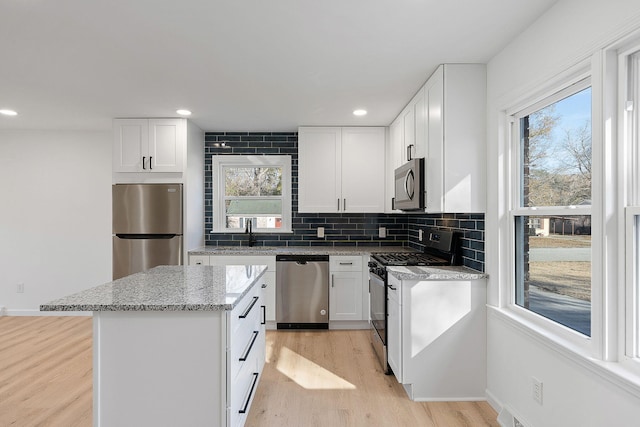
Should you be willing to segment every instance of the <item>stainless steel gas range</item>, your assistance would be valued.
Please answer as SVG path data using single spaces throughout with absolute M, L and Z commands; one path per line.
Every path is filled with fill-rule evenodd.
M 459 246 L 457 236 L 452 231 L 444 230 L 427 229 L 425 234 L 426 238 L 424 252 L 386 252 L 372 253 L 368 264 L 369 270 L 370 313 L 371 323 L 371 339 L 372 345 L 379 359 L 385 374 L 391 373 L 387 360 L 387 321 L 388 313 L 387 309 L 388 293 L 387 266 L 433 266 L 456 265 L 459 260 Z

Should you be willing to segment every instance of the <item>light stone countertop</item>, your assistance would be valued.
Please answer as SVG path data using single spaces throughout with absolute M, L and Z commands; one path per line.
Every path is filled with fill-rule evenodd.
M 160 266 L 55 300 L 40 306 L 40 311 L 206 311 L 231 310 L 263 275 L 267 268 L 263 265 L 229 265 L 225 266 Z
M 393 252 L 418 252 L 410 248 L 398 246 L 347 246 L 343 247 L 323 246 L 256 246 L 252 247 L 244 246 L 206 246 L 198 248 L 189 251 L 189 255 L 293 255 L 323 255 L 338 256 L 361 255 L 368 255 L 372 253 Z
M 389 274 L 400 280 L 477 280 L 487 278 L 487 274 L 462 266 L 392 266 L 386 268 Z

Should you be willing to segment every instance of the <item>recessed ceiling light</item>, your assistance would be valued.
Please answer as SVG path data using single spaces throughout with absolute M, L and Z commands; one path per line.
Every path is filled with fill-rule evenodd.
M 16 116 L 18 113 L 15 111 L 7 109 L 0 109 L 0 114 L 6 115 L 9 116 Z
M 177 114 L 185 116 L 188 116 L 192 114 L 191 111 L 184 109 L 180 109 L 176 111 Z
M 363 116 L 367 114 L 367 111 L 363 109 L 358 109 L 353 111 L 353 114 L 357 116 Z

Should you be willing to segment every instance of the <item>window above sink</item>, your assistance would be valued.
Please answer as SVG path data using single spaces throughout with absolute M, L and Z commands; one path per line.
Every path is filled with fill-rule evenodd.
M 245 232 L 248 221 L 252 222 L 254 233 L 291 232 L 291 156 L 214 155 L 213 160 L 213 232 Z

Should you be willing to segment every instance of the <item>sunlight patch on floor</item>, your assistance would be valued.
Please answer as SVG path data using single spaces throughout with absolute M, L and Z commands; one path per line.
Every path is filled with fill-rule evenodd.
M 288 377 L 303 388 L 320 390 L 325 389 L 357 389 L 354 385 L 331 372 L 284 346 L 280 351 L 276 368 L 280 372 Z

